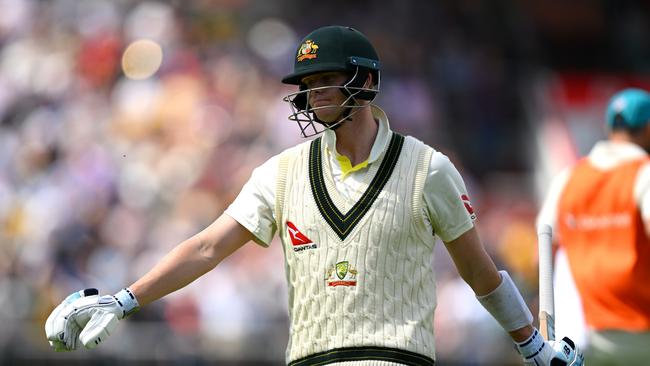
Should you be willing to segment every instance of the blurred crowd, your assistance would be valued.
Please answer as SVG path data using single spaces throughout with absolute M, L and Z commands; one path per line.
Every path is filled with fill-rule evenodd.
M 532 32 L 522 11 L 503 2 L 459 2 L 455 5 L 426 2 L 329 2 L 218 0 L 210 1 L 0 0 L 0 324 L 0 364 L 48 360 L 52 362 L 135 360 L 204 364 L 216 360 L 241 364 L 282 364 L 288 331 L 283 257 L 278 241 L 269 250 L 250 244 L 194 284 L 145 308 L 119 327 L 119 335 L 91 353 L 55 354 L 49 350 L 42 327 L 48 314 L 68 293 L 91 286 L 109 294 L 133 282 L 176 244 L 209 224 L 227 207 L 257 165 L 300 140 L 298 127 L 287 120 L 290 109 L 280 98 L 294 90 L 278 82 L 291 68 L 292 55 L 302 35 L 323 24 L 355 25 L 376 44 L 384 65 L 379 105 L 385 108 L 395 130 L 414 135 L 449 155 L 463 174 L 478 213 L 480 234 L 500 267 L 509 269 L 535 313 L 536 265 L 534 221 L 536 202 L 529 180 L 533 152 L 525 142 L 528 129 L 521 101 L 522 60 L 536 52 L 526 36 Z M 471 291 L 459 278 L 441 244 L 435 258 L 440 303 L 436 319 L 438 358 L 451 364 L 473 365 L 518 363 L 518 358 L 507 336 L 473 298 Z M 124 50 L 138 40 L 152 40 L 162 51 L 161 65 L 150 65 L 150 53 L 126 60 Z M 128 73 L 134 67 L 154 68 L 144 77 Z

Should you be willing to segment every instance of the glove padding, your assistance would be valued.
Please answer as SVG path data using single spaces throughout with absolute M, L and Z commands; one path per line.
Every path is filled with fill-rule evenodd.
M 60 305 L 56 307 L 47 320 L 45 325 L 46 337 L 55 351 L 71 351 L 76 349 L 80 341 L 86 348 L 90 349 L 94 348 L 111 334 L 117 325 L 117 321 L 136 311 L 139 307 L 137 301 L 128 289 L 123 289 L 114 296 L 110 295 L 99 296 L 98 289 L 86 289 L 69 295 Z
M 45 327 L 46 335 L 51 347 L 57 352 L 68 351 L 76 349 L 80 329 L 75 322 L 68 322 L 68 317 L 72 310 L 71 304 L 76 301 L 82 298 L 96 296 L 99 292 L 95 289 L 86 289 L 71 294 L 62 301 L 52 312 L 46 321 Z
M 584 366 L 584 357 L 582 352 L 569 337 L 565 337 L 560 341 L 544 341 L 536 328 L 534 332 L 528 340 L 516 344 L 519 352 L 522 356 L 524 360 L 524 365 L 539 366 Z

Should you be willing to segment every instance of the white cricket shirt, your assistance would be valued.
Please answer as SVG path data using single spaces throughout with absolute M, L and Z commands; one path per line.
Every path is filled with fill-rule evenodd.
M 452 241 L 473 227 L 474 213 L 469 212 L 465 205 L 470 205 L 465 185 L 460 174 L 446 155 L 434 150 L 430 163 L 423 192 L 424 208 L 432 234 L 436 234 L 444 242 Z M 255 235 L 257 244 L 268 246 L 277 230 L 275 208 L 275 191 L 278 173 L 279 154 L 271 158 L 254 170 L 249 180 L 243 187 L 239 195 L 225 212 Z M 326 130 L 323 134 L 323 145 L 328 153 L 329 164 L 338 192 L 348 198 L 358 198 L 363 192 L 361 179 L 376 162 L 387 145 L 391 135 L 390 125 L 386 115 L 379 107 L 372 106 L 373 115 L 378 124 L 378 132 L 369 157 L 367 167 L 349 174 L 345 179 L 341 180 L 342 170 L 336 157 L 336 136 L 334 131 Z

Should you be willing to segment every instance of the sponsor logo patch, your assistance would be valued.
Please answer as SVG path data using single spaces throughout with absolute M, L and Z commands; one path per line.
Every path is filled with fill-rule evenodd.
M 317 51 L 319 47 L 318 45 L 311 40 L 306 40 L 301 46 L 298 51 L 297 58 L 298 62 L 308 59 L 313 59 L 317 57 Z
M 342 261 L 337 263 L 328 269 L 326 273 L 325 279 L 329 287 L 346 286 L 356 286 L 357 282 L 356 280 L 356 276 L 359 272 L 347 261 Z
M 464 194 L 460 197 L 468 213 L 469 213 L 472 220 L 476 220 L 476 215 L 472 206 L 469 198 L 468 195 Z
M 318 246 L 314 243 L 308 237 L 298 230 L 298 228 L 291 222 L 287 220 L 287 229 L 292 245 L 294 252 L 299 252 L 305 250 L 312 249 L 316 249 Z

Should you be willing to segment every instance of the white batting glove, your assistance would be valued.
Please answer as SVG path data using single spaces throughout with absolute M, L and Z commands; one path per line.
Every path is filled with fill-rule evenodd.
M 78 336 L 81 329 L 73 322 L 68 323 L 67 319 L 71 309 L 70 304 L 79 299 L 92 296 L 98 295 L 97 289 L 86 289 L 71 294 L 62 301 L 52 312 L 46 321 L 45 328 L 47 339 L 56 352 L 68 351 L 76 349 Z
M 560 341 L 545 341 L 536 329 L 530 338 L 520 343 L 516 343 L 517 349 L 524 359 L 524 365 L 539 366 L 584 366 L 584 357 L 580 349 L 574 343 L 571 339 L 565 337 Z
M 124 289 L 114 295 L 99 296 L 99 292 L 95 289 L 86 289 L 69 295 L 51 314 L 46 321 L 45 328 L 47 339 L 55 351 L 71 351 L 76 349 L 80 341 L 85 347 L 90 349 L 94 348 L 111 334 L 117 325 L 117 321 L 131 314 L 140 308 L 136 298 L 128 289 Z

